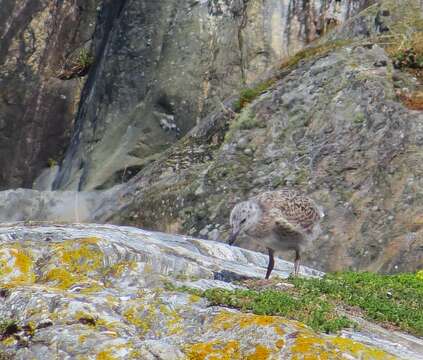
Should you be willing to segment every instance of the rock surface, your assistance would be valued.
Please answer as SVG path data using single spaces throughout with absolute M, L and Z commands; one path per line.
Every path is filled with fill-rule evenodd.
M 406 19 L 407 27 L 421 24 L 421 9 L 418 0 L 407 0 L 407 4 L 394 0 L 390 0 L 369 8 L 352 19 L 322 42 L 325 52 L 306 51 L 290 66 L 274 72 L 273 83 L 239 114 L 234 112 L 236 96 L 225 101 L 218 110 L 210 113 L 183 138 L 145 167 L 127 183 L 109 190 L 106 194 L 100 192 L 76 193 L 13 191 L 0 194 L 1 206 L 0 221 L 33 220 L 76 221 L 75 208 L 81 207 L 80 221 L 107 222 L 126 224 L 173 233 L 183 233 L 211 239 L 227 238 L 228 216 L 233 204 L 260 191 L 288 186 L 307 192 L 325 208 L 326 215 L 323 234 L 304 256 L 305 263 L 321 270 L 359 269 L 386 272 L 413 271 L 422 267 L 423 261 L 423 175 L 421 147 L 423 143 L 422 112 L 410 110 L 403 105 L 396 95 L 399 90 L 418 88 L 418 81 L 408 74 L 395 69 L 383 49 L 376 44 L 380 27 L 375 26 L 377 15 L 384 12 L 384 26 L 395 29 Z M 44 173 L 40 183 L 51 183 L 51 177 Z M 135 169 L 128 169 L 128 174 L 122 175 L 121 182 L 126 180 Z
M 276 72 L 272 84 L 238 114 L 234 113 L 234 101 L 229 99 L 224 105 L 225 109 L 212 113 L 183 139 L 152 164 L 143 169 L 127 186 L 127 195 L 120 193 L 119 198 L 125 206 L 109 216 L 100 217 L 96 220 L 137 226 L 169 232 L 182 233 L 215 239 L 227 237 L 229 212 L 235 203 L 261 191 L 286 187 L 298 188 L 312 196 L 325 210 L 324 232 L 305 256 L 306 264 L 329 272 L 348 268 L 383 272 L 412 271 L 423 267 L 423 159 L 423 112 L 406 108 L 396 96 L 398 89 L 419 87 L 418 81 L 409 74 L 395 70 L 385 51 L 372 40 L 376 33 L 375 17 L 382 8 L 392 15 L 386 17 L 385 22 L 392 27 L 408 18 L 401 11 L 408 11 L 408 16 L 418 16 L 420 27 L 415 30 L 423 31 L 420 2 L 409 0 L 403 9 L 400 2 L 390 1 L 368 9 L 340 30 L 342 40 L 329 41 L 320 46 L 326 51 L 306 50 L 294 65 Z
M 0 226 L 0 275 L 1 289 L 0 318 L 16 320 L 17 330 L 0 340 L 0 357 L 9 355 L 17 359 L 48 359 L 52 358 L 75 359 L 235 359 L 304 359 L 314 357 L 337 359 L 422 359 L 422 340 L 391 333 L 389 338 L 376 326 L 358 331 L 347 331 L 337 336 L 317 334 L 302 324 L 279 317 L 253 315 L 219 307 L 209 307 L 206 300 L 177 290 L 166 290 L 165 284 L 182 285 L 204 289 L 212 287 L 234 287 L 229 281 L 243 277 L 264 277 L 267 256 L 220 243 L 144 231 L 136 228 L 95 225 L 26 225 L 21 223 Z M 293 265 L 277 259 L 274 274 L 285 277 L 292 271 Z M 319 276 L 319 272 L 303 267 L 303 276 Z
M 260 74 L 302 48 L 327 30 L 330 24 L 341 23 L 374 1 L 368 0 L 347 0 L 340 2 L 336 0 L 317 0 L 309 1 L 213 0 L 195 1 L 165 0 L 157 1 L 136 0 L 111 2 L 103 6 L 103 12 L 118 2 L 120 9 L 111 23 L 99 20 L 94 41 L 98 62 L 96 68 L 91 72 L 82 96 L 73 138 L 54 185 L 54 189 L 78 190 L 104 189 L 131 178 L 158 154 L 181 138 L 226 97 L 255 80 Z
M 42 168 L 46 167 L 49 161 L 58 161 L 63 155 L 68 144 L 81 93 L 82 82 L 76 78 L 65 81 L 57 78 L 66 63 L 70 62 L 72 58 L 77 58 L 82 49 L 88 49 L 95 27 L 98 0 L 65 0 L 61 1 L 43 0 L 0 0 L 0 7 L 0 183 L 0 189 L 23 187 L 31 187 L 33 181 Z

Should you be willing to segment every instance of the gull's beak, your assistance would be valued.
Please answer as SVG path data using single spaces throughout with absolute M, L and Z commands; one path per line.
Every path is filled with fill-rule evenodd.
M 228 241 L 229 245 L 231 245 L 232 246 L 236 239 L 239 233 L 239 231 L 238 231 L 231 233 L 231 234 Z

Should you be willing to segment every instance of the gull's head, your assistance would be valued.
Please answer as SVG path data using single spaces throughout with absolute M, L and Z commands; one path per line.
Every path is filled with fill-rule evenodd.
M 258 204 L 254 200 L 250 200 L 239 203 L 235 206 L 231 212 L 230 217 L 231 234 L 228 242 L 231 246 L 236 239 L 238 235 L 246 231 L 254 226 L 260 220 L 261 214 L 261 210 Z

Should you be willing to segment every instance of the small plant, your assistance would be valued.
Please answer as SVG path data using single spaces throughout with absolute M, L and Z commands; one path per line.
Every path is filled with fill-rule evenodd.
M 51 168 L 55 166 L 57 166 L 58 162 L 57 164 L 57 161 L 51 158 L 49 158 L 47 162 L 48 167 Z
M 79 53 L 77 59 L 77 63 L 78 63 L 80 67 L 85 68 L 89 67 L 93 64 L 94 60 L 93 56 L 90 53 L 87 49 L 83 48 L 82 48 Z
M 3 339 L 4 339 L 18 332 L 19 331 L 19 327 L 16 321 L 14 320 L 8 319 L 10 320 L 4 320 L 0 322 L 0 340 Z
M 82 77 L 86 75 L 94 62 L 94 58 L 92 54 L 86 49 L 82 47 L 77 54 L 73 56 L 69 62 L 64 64 L 62 68 L 57 75 L 58 78 L 62 80 L 67 80 L 72 79 L 78 77 Z
M 408 48 L 399 50 L 393 55 L 393 63 L 395 67 L 399 69 L 404 68 L 419 69 L 423 68 L 423 53 L 419 53 L 413 48 Z

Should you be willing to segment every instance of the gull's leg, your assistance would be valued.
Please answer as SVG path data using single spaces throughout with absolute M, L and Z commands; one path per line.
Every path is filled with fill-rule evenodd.
M 274 250 L 270 248 L 268 248 L 269 259 L 268 266 L 266 274 L 265 279 L 269 279 L 271 273 L 274 267 Z
M 294 269 L 294 276 L 298 276 L 299 275 L 300 265 L 300 254 L 299 250 L 295 250 L 296 258 L 295 256 Z

